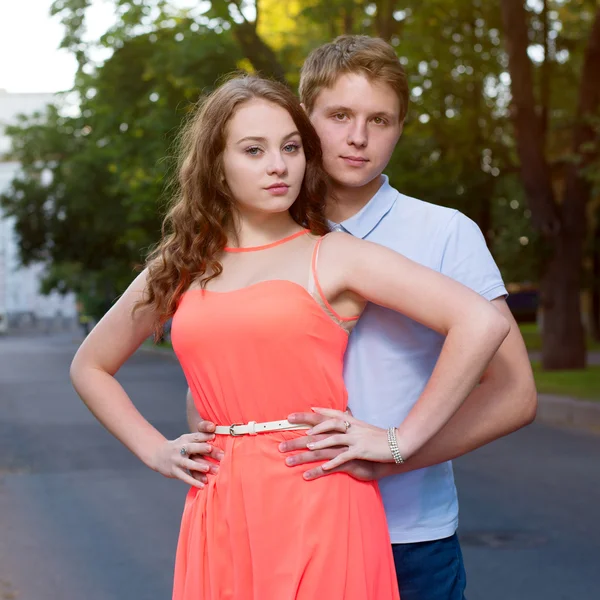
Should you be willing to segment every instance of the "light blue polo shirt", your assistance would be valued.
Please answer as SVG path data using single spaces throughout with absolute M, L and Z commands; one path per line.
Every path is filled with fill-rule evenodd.
M 383 175 L 384 183 L 368 204 L 358 213 L 334 228 L 388 247 L 423 265 L 436 270 L 468 286 L 489 300 L 507 295 L 501 275 L 476 224 L 457 210 L 431 204 L 403 195 L 389 185 L 388 178 Z M 397 312 L 369 303 L 351 336 L 345 358 L 344 375 L 349 394 L 349 405 L 355 417 L 384 428 L 400 424 L 418 399 L 430 376 L 440 353 L 444 337 Z M 451 461 L 435 466 L 386 478 L 380 482 L 392 543 L 420 542 L 444 538 L 454 534 L 458 524 L 458 503 Z

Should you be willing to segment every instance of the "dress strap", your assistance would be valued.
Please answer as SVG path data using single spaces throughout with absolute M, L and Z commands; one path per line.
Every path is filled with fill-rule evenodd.
M 318 256 L 322 241 L 329 235 L 327 234 L 318 239 L 314 247 L 312 255 L 308 290 L 311 295 L 329 317 L 349 334 L 352 331 L 360 315 L 349 317 L 344 317 L 338 314 L 328 301 L 321 287 L 318 277 L 317 270 Z

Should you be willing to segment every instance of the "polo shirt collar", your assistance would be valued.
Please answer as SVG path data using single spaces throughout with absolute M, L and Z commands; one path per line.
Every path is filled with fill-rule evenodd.
M 391 209 L 395 203 L 398 194 L 389 183 L 389 179 L 386 175 L 382 175 L 384 180 L 382 185 L 370 201 L 357 213 L 348 219 L 339 224 L 343 230 L 358 238 L 364 238 L 375 228 Z M 332 222 L 333 230 L 338 230 L 341 228 L 335 226 L 336 224 Z

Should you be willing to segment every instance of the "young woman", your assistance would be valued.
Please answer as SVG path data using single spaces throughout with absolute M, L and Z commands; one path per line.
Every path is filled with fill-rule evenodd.
M 509 330 L 507 322 L 489 303 L 470 290 L 387 249 L 340 233 L 328 233 L 322 204 L 327 190 L 318 137 L 301 107 L 287 87 L 248 75 L 230 80 L 210 95 L 184 131 L 178 193 L 166 221 L 162 240 L 145 269 L 85 340 L 72 362 L 71 377 L 76 390 L 101 423 L 152 469 L 191 484 L 185 505 L 176 560 L 174 600 L 273 599 L 391 600 L 399 597 L 385 518 L 377 486 L 340 473 L 306 484 L 301 473 L 287 468 L 278 449 L 279 443 L 305 433 L 285 420 L 285 415 L 319 405 L 340 422 L 340 437 L 326 441 L 349 447 L 327 467 L 355 458 L 384 462 L 405 461 L 439 431 L 466 398 Z M 399 426 L 385 431 L 345 415 L 347 396 L 342 377 L 342 362 L 348 335 L 368 300 L 401 312 L 446 336 L 440 359 L 416 406 Z M 170 442 L 148 423 L 136 409 L 113 375 L 151 332 L 159 333 L 164 322 L 173 316 L 172 341 L 201 415 L 219 424 L 212 447 L 224 457 L 213 465 L 207 485 L 193 480 L 188 471 L 199 467 L 189 456 L 208 449 L 191 433 Z

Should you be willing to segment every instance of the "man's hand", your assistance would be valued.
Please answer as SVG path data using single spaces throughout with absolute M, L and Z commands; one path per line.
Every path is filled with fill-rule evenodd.
M 190 469 L 190 475 L 195 479 L 203 484 L 208 483 L 208 476 L 203 473 L 213 474 L 217 474 L 219 470 L 219 466 L 214 461 L 220 462 L 225 454 L 219 449 L 210 444 L 202 448 L 205 451 L 189 455 L 189 458 L 199 465 L 198 470 L 194 470 Z M 198 434 L 193 435 L 198 441 L 207 442 L 214 440 L 215 436 L 214 432 L 215 426 L 213 422 L 201 420 L 197 426 Z M 214 459 L 212 461 L 206 460 L 208 458 Z
M 307 444 L 317 442 L 339 433 L 339 431 L 329 417 L 314 413 L 295 413 L 287 417 L 290 422 L 296 424 L 305 424 L 314 427 L 327 421 L 331 421 L 331 430 L 323 433 L 299 437 L 280 444 L 279 449 L 284 453 L 306 449 L 306 452 L 287 457 L 285 462 L 289 466 L 296 466 L 308 464 L 325 460 L 329 461 L 348 450 L 348 446 L 338 446 L 316 450 L 308 450 Z M 331 470 L 323 470 L 322 465 L 306 471 L 303 476 L 307 480 L 313 480 L 332 473 L 344 472 L 361 481 L 370 481 L 379 479 L 387 474 L 388 464 L 356 459 L 345 463 Z

